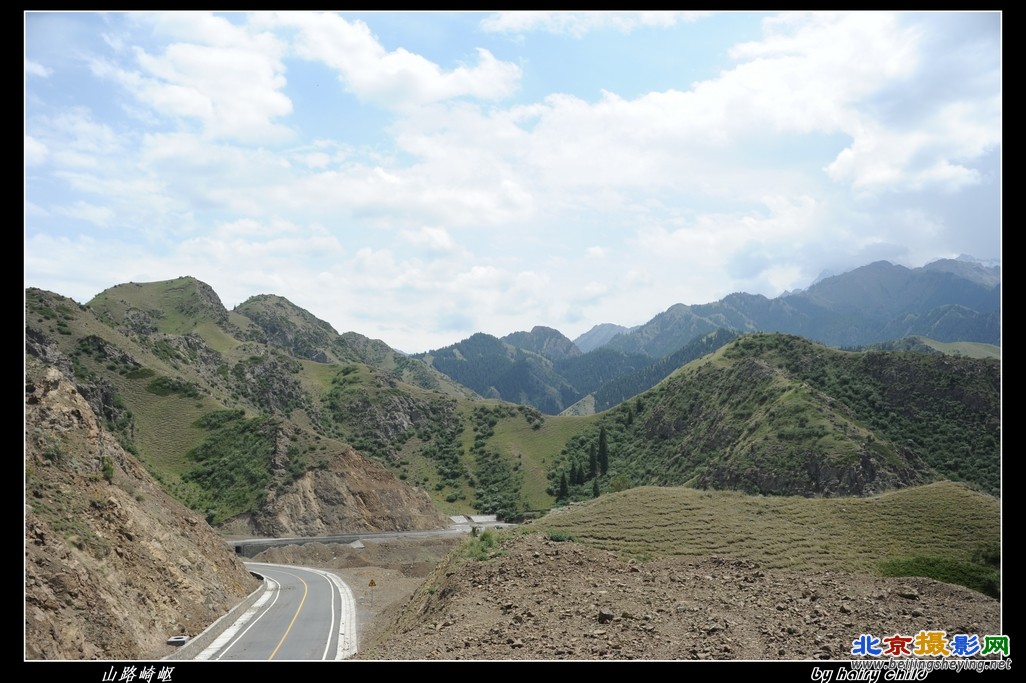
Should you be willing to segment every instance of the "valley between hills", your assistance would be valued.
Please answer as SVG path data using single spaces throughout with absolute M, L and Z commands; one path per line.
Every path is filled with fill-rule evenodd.
M 575 342 L 543 326 L 501 338 L 477 335 L 445 349 L 410 356 L 354 332 L 341 333 L 281 296 L 258 295 L 228 311 L 210 287 L 194 278 L 116 285 L 85 304 L 35 288 L 25 293 L 25 659 L 133 659 L 165 656 L 169 634 L 199 632 L 256 587 L 224 539 L 230 536 L 319 536 L 331 533 L 445 528 L 451 515 L 493 514 L 519 525 L 446 543 L 367 548 L 296 546 L 266 551 L 261 561 L 310 564 L 356 577 L 383 576 L 391 591 L 373 610 L 362 606 L 361 659 L 844 659 L 860 633 L 1001 633 L 1001 442 L 1000 289 L 995 270 L 940 263 L 914 271 L 877 263 L 773 301 L 737 295 L 707 306 L 675 307 L 636 330 L 600 326 Z M 865 282 L 891 284 L 886 307 L 867 293 Z

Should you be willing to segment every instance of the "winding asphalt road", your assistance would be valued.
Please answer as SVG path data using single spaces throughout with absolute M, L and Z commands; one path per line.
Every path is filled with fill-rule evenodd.
M 265 592 L 251 607 L 194 659 L 201 660 L 343 660 L 356 653 L 358 645 L 355 602 L 349 587 L 334 574 L 309 568 L 247 562 L 248 569 L 265 576 Z

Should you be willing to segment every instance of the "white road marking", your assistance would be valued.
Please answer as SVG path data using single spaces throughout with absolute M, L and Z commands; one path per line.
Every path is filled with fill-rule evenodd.
M 193 659 L 198 660 L 218 659 L 224 656 L 245 633 L 256 624 L 266 611 L 265 605 L 273 597 L 276 602 L 279 592 L 279 584 L 265 575 L 266 590 L 264 594 L 202 652 Z M 340 599 L 337 646 L 334 655 L 334 660 L 343 660 L 355 655 L 358 650 L 356 603 L 351 590 L 336 574 L 306 567 L 296 567 L 322 576 L 331 583 L 338 592 Z M 331 638 L 333 634 L 329 633 L 324 652 L 323 659 L 328 659 Z M 331 621 L 335 624 L 334 591 L 332 592 Z M 283 568 L 293 568 L 288 565 L 279 565 L 267 563 L 247 563 Z
M 264 613 L 263 606 L 273 597 L 276 601 L 278 594 L 278 583 L 268 577 L 265 577 L 266 590 L 263 595 L 220 635 L 202 652 L 193 659 L 198 660 L 218 659 L 229 650 L 231 645 L 226 646 L 237 634 L 242 635 L 246 632 L 238 633 L 258 612 Z M 247 630 L 260 619 L 258 618 L 245 629 Z

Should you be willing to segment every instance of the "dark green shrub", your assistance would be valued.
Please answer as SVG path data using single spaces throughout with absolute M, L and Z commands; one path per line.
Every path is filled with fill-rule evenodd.
M 104 456 L 101 462 L 103 475 L 107 482 L 111 483 L 113 481 L 114 473 L 114 466 L 111 458 Z

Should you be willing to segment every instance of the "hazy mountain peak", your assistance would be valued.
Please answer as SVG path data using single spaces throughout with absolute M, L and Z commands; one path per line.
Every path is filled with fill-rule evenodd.
M 581 351 L 571 340 L 557 330 L 543 326 L 534 326 L 530 332 L 514 332 L 504 337 L 500 340 L 517 348 L 537 353 L 551 360 L 559 360 L 580 355 Z
M 956 259 L 941 259 L 924 265 L 922 270 L 950 273 L 987 287 L 993 287 L 1000 284 L 1000 265 L 988 265 L 981 261 L 965 255 L 961 255 Z
M 624 326 L 610 323 L 603 323 L 594 326 L 588 331 L 573 340 L 574 344 L 584 353 L 594 350 L 603 346 L 616 336 L 620 334 L 628 332 L 630 329 Z

